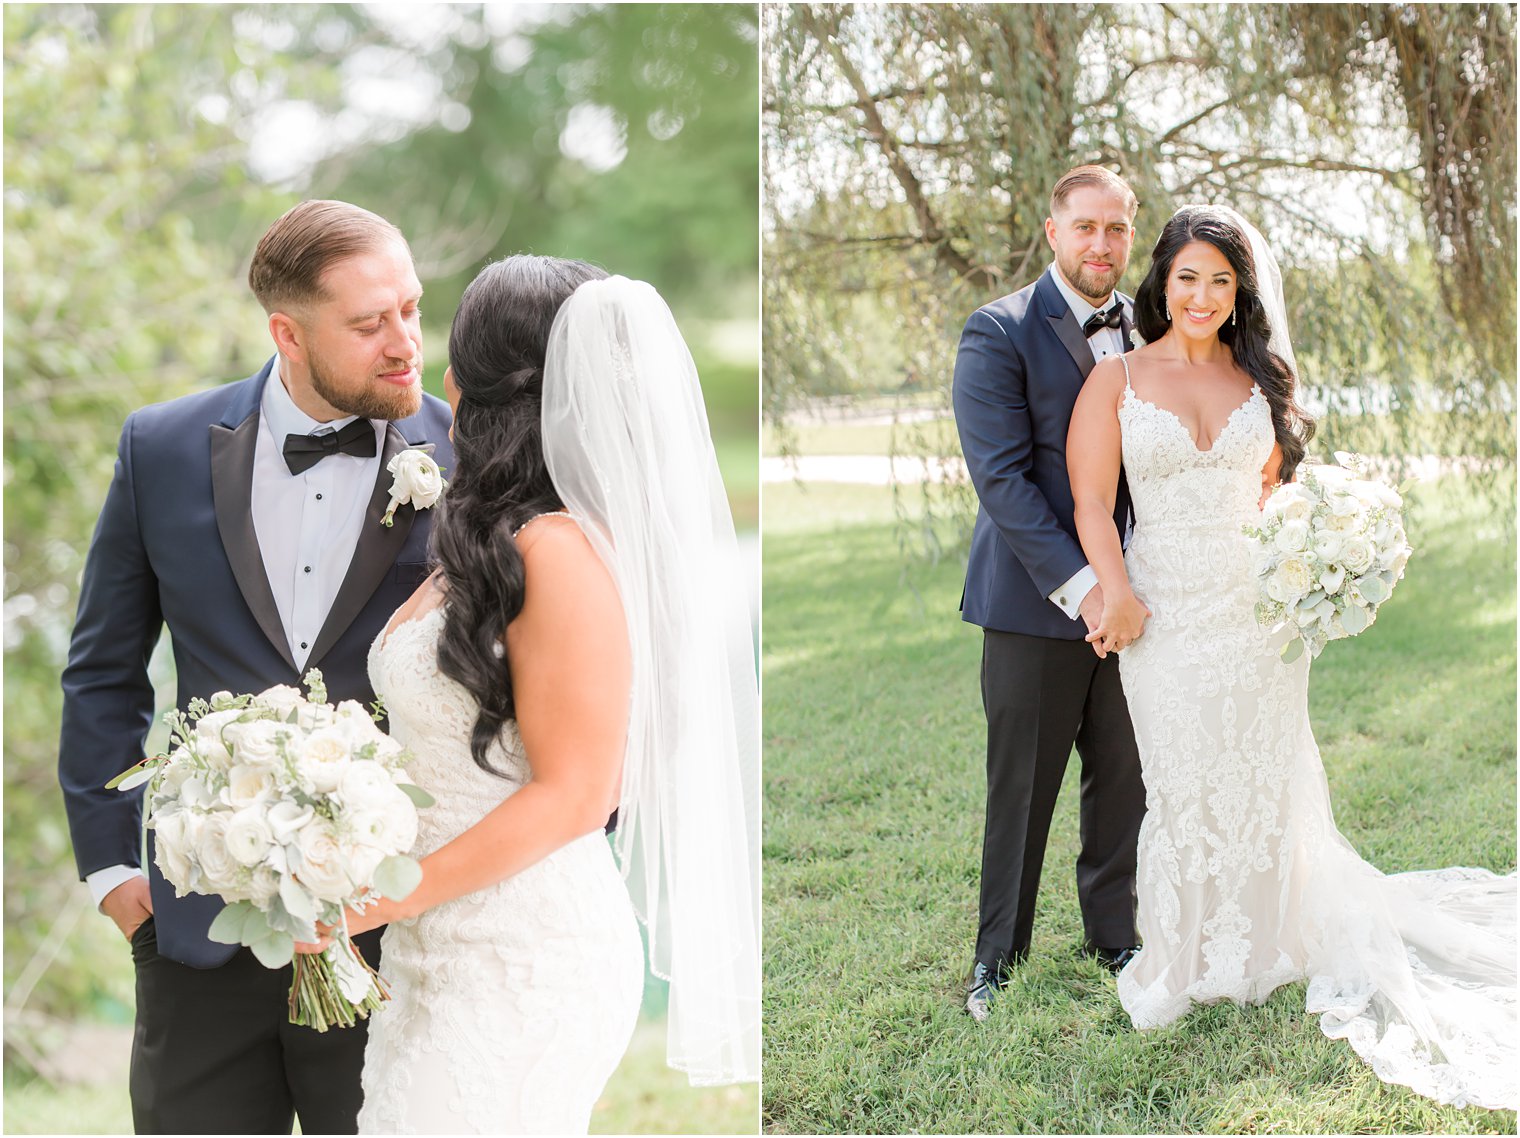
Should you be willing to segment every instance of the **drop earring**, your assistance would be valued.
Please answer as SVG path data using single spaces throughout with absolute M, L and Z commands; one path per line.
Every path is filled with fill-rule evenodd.
M 1163 300 L 1163 305 L 1166 322 L 1171 323 L 1172 319 L 1167 298 L 1164 295 Z
M 1234 306 L 1232 306 L 1232 310 L 1229 322 L 1232 326 L 1237 322 L 1235 318 L 1236 312 Z

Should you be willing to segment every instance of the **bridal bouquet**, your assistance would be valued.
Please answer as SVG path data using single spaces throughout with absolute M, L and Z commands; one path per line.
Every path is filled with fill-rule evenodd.
M 1389 598 L 1412 552 L 1402 522 L 1402 500 L 1397 490 L 1348 468 L 1355 457 L 1336 455 L 1344 465 L 1303 466 L 1300 480 L 1280 486 L 1266 501 L 1259 524 L 1245 526 L 1245 533 L 1257 542 L 1256 572 L 1261 594 L 1256 606 L 1257 621 L 1271 630 L 1287 623 L 1297 635 L 1283 648 L 1283 659 L 1293 661 L 1306 649 L 1316 658 L 1328 641 L 1358 635 L 1373 623 L 1378 607 Z
M 295 976 L 290 993 L 290 1021 L 324 1031 L 332 1025 L 349 1026 L 381 1006 L 390 994 L 347 937 L 345 907 L 361 909 L 381 895 L 399 901 L 420 882 L 421 868 L 408 854 L 417 835 L 417 807 L 431 805 L 433 798 L 407 780 L 402 765 L 410 756 L 375 724 L 378 717 L 353 700 L 330 705 L 320 671 L 305 676 L 310 698 L 283 684 L 254 695 L 220 692 L 167 715 L 173 749 L 134 765 L 106 785 L 126 790 L 146 782 L 147 825 L 156 831 L 156 863 L 180 897 L 192 892 L 222 897 L 228 903 L 212 924 L 208 936 L 222 943 L 247 945 L 267 968 L 283 967 L 295 957 Z M 316 942 L 318 922 L 333 926 L 333 943 L 322 954 L 294 955 L 295 941 Z

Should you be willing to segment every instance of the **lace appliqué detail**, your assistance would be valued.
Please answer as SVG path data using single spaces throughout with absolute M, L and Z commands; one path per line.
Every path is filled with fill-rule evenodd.
M 512 878 L 389 926 L 382 941 L 382 967 L 394 997 L 371 1021 L 362 1079 L 360 1133 L 585 1133 L 595 1101 L 628 1045 L 643 992 L 643 950 L 626 888 L 603 835 L 581 837 Z M 507 726 L 489 758 L 508 778 L 484 773 L 472 759 L 468 743 L 478 707 L 465 689 L 439 671 L 435 657 L 444 611 L 440 605 L 394 627 L 372 646 L 369 663 L 373 688 L 385 699 L 392 734 L 416 756 L 410 775 L 436 798 L 436 805 L 421 811 L 415 855 L 420 857 L 456 838 L 523 785 L 531 776 L 514 723 Z
M 1137 522 L 1125 559 L 1132 586 L 1153 613 L 1143 635 L 1120 654 L 1121 675 L 1141 757 L 1148 807 L 1139 838 L 1137 882 L 1142 950 L 1118 978 L 1119 997 L 1137 1028 L 1164 1027 L 1198 1004 L 1224 999 L 1258 1004 L 1284 984 L 1308 978 L 1308 1004 L 1328 1036 L 1346 1039 L 1380 1076 L 1447 1103 L 1516 1107 L 1515 879 L 1469 869 L 1386 876 L 1360 859 L 1334 828 L 1323 768 L 1308 720 L 1308 657 L 1285 665 L 1278 656 L 1287 632 L 1269 635 L 1256 623 L 1252 550 L 1241 526 L 1256 519 L 1262 471 L 1274 445 L 1270 409 L 1259 389 L 1233 411 L 1209 450 L 1200 450 L 1178 416 L 1138 396 L 1128 385 L 1119 408 L 1124 466 Z

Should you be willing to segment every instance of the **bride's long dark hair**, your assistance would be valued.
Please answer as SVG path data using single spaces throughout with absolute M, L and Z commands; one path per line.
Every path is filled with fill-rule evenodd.
M 1166 223 L 1153 249 L 1151 267 L 1136 293 L 1134 303 L 1136 329 L 1148 344 L 1158 341 L 1172 326 L 1165 307 L 1165 289 L 1176 255 L 1188 244 L 1199 240 L 1216 248 L 1229 262 L 1237 281 L 1234 323 L 1227 321 L 1218 332 L 1220 341 L 1230 348 L 1235 362 L 1260 387 L 1270 407 L 1276 439 L 1283 452 L 1278 479 L 1289 481 L 1304 455 L 1316 424 L 1296 400 L 1297 378 L 1286 360 L 1269 349 L 1271 326 L 1260 299 L 1258 280 L 1247 236 L 1226 213 L 1206 206 L 1185 206 Z
M 432 532 L 433 550 L 447 584 L 445 622 L 438 649 L 439 669 L 465 687 L 480 705 L 471 740 L 472 759 L 486 772 L 503 774 L 487 760 L 488 748 L 515 713 L 513 686 L 503 638 L 507 626 L 521 611 L 524 599 L 524 563 L 513 536 L 517 528 L 536 515 L 563 508 L 544 463 L 540 421 L 546 348 L 557 311 L 581 283 L 608 276 L 603 270 L 580 261 L 518 254 L 489 265 L 465 289 L 451 327 L 448 358 L 460 399 L 453 423 L 454 468 Z

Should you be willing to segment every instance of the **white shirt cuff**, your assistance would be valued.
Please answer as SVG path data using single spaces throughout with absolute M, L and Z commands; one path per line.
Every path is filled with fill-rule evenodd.
M 1059 607 L 1071 620 L 1080 617 L 1080 604 L 1087 594 L 1098 582 L 1096 574 L 1090 565 L 1085 565 L 1066 582 L 1049 595 L 1048 599 Z
M 85 881 L 98 909 L 106 896 L 121 884 L 135 877 L 142 876 L 142 870 L 126 865 L 117 865 L 94 871 L 86 876 Z

